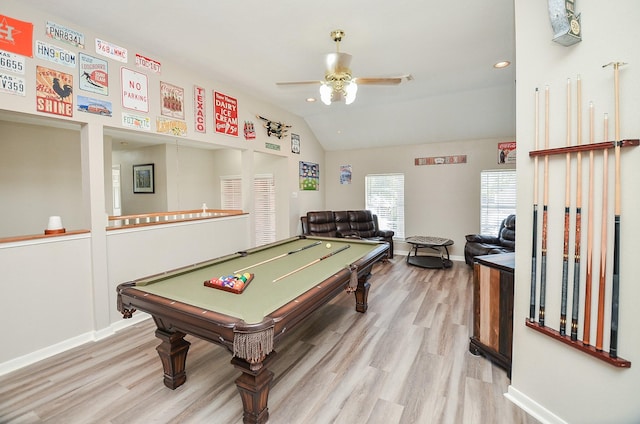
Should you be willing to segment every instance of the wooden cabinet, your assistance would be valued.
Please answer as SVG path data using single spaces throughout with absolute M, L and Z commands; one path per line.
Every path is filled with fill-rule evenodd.
M 515 253 L 497 254 L 474 257 L 473 316 L 473 335 L 470 339 L 469 351 L 476 355 L 483 355 L 505 369 L 510 377 L 511 373 L 512 342 L 513 326 L 513 308 Z

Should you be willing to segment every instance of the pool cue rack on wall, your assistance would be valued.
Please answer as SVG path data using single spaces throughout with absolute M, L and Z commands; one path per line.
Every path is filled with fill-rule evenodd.
M 582 340 L 572 340 L 569 335 L 562 335 L 559 331 L 528 318 L 525 321 L 526 326 L 541 333 L 551 337 L 570 346 L 619 368 L 630 368 L 631 362 L 619 357 L 611 357 L 607 351 L 599 350 L 594 346 L 586 343 Z M 600 151 L 615 148 L 617 143 L 621 148 L 634 147 L 640 145 L 640 139 L 626 139 L 619 142 L 611 141 L 587 144 L 576 145 L 530 151 L 529 154 L 530 158 L 548 156 L 572 154 L 577 152 Z

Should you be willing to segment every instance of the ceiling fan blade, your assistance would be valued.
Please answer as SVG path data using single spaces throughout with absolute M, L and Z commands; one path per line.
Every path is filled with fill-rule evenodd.
M 349 67 L 352 57 L 350 54 L 337 52 L 335 53 L 330 53 L 326 55 L 326 71 L 328 74 L 337 73 L 350 73 Z
M 284 86 L 297 85 L 319 85 L 323 83 L 323 81 L 317 80 L 310 80 L 308 81 L 303 81 L 283 82 L 276 82 L 276 85 Z
M 404 78 L 408 81 L 413 80 L 413 76 L 409 74 L 395 77 L 358 77 L 353 79 L 356 84 L 363 85 L 396 85 L 401 83 Z

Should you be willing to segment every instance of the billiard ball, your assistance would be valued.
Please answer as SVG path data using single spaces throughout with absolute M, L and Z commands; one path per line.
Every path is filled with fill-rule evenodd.
M 331 248 L 331 243 L 327 243 L 326 246 L 326 248 Z

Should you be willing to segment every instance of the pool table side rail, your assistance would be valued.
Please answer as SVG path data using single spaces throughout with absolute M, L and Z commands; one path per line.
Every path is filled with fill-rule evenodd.
M 118 296 L 118 310 L 122 313 L 124 318 L 128 318 L 131 313 L 139 310 L 150 314 L 158 327 L 170 331 L 179 331 L 196 336 L 203 339 L 222 346 L 233 352 L 234 329 L 243 321 L 231 316 L 184 303 L 136 289 L 134 282 L 120 284 L 117 289 Z M 268 328 L 270 324 L 264 321 L 250 326 L 255 331 Z

